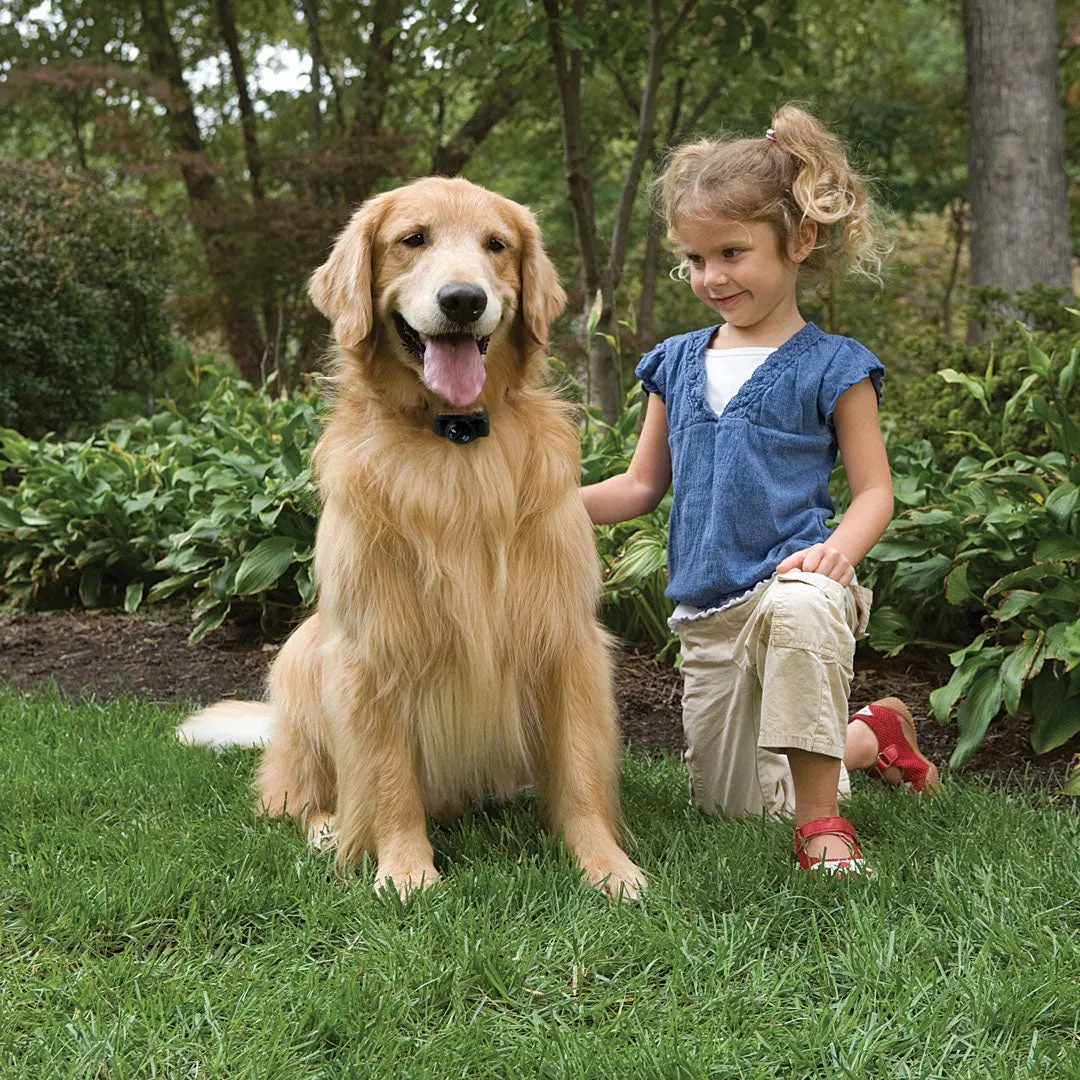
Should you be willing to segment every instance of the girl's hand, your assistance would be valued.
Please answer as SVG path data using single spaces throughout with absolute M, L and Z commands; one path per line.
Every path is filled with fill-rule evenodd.
M 778 574 L 794 569 L 800 569 L 806 572 L 823 574 L 845 586 L 851 584 L 855 576 L 854 566 L 840 550 L 825 543 L 820 543 L 793 553 L 781 562 L 775 569 Z

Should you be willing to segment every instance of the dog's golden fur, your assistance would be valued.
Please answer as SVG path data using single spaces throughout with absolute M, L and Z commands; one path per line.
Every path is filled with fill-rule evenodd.
M 424 813 L 444 820 L 477 800 L 503 798 L 534 784 L 547 823 L 569 846 L 589 880 L 614 895 L 636 895 L 644 879 L 616 842 L 619 751 L 607 643 L 595 617 L 599 578 L 591 527 L 578 493 L 579 452 L 573 417 L 559 398 L 543 388 L 548 323 L 563 308 L 565 298 L 529 210 L 463 180 L 430 178 L 374 198 L 356 213 L 311 283 L 312 300 L 332 320 L 338 344 L 333 408 L 314 460 L 324 506 L 314 551 L 319 610 L 297 629 L 276 658 L 270 677 L 271 735 L 256 778 L 260 804 L 272 815 L 298 815 L 313 839 L 332 838 L 339 862 L 353 864 L 366 852 L 377 857 L 377 888 L 390 880 L 402 891 L 437 879 Z M 490 302 L 478 324 L 489 339 L 478 406 L 490 413 L 491 436 L 461 446 L 434 435 L 433 413 L 458 410 L 425 383 L 426 371 L 395 328 L 394 313 L 423 322 L 438 314 L 434 297 L 444 283 L 465 281 L 483 289 Z M 240 703 L 222 702 L 185 724 L 181 735 L 193 742 L 217 720 L 230 721 Z

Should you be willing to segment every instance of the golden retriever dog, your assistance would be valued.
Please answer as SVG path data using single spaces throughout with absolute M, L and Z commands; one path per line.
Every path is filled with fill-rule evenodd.
M 403 894 L 437 880 L 425 817 L 448 820 L 475 801 L 506 798 L 532 785 L 548 825 L 570 848 L 588 881 L 613 896 L 635 897 L 645 879 L 617 842 L 619 747 L 607 641 L 594 616 L 600 580 L 591 526 L 579 495 L 579 450 L 572 410 L 543 385 L 548 328 L 566 301 L 530 210 L 462 179 L 426 178 L 369 200 L 354 216 L 309 284 L 314 304 L 331 319 L 338 345 L 332 411 L 313 458 L 323 509 L 314 546 L 319 608 L 289 638 L 272 665 L 269 703 L 221 702 L 181 725 L 182 740 L 207 744 L 268 742 L 256 779 L 260 806 L 271 815 L 298 817 L 313 842 L 333 842 L 341 867 L 370 854 L 377 860 L 376 889 L 391 883 Z

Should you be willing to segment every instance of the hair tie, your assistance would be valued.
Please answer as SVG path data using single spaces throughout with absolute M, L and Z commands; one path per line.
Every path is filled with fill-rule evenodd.
M 774 128 L 770 127 L 765 134 L 765 138 L 775 143 L 776 141 L 776 136 Z

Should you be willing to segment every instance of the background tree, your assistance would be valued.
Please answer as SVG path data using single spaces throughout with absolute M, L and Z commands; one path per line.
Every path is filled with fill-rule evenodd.
M 1040 282 L 1067 289 L 1071 283 L 1071 251 L 1066 183 L 1063 111 L 1058 86 L 1058 40 L 1055 0 L 964 0 L 964 30 L 967 53 L 969 132 L 969 185 L 971 212 L 971 284 L 996 285 L 1012 293 Z
M 29 0 L 13 0 L 11 20 L 0 22 L 0 96 L 18 117 L 0 119 L 14 143 L 111 173 L 118 182 L 140 187 L 150 204 L 170 218 L 179 237 L 173 309 L 190 333 L 219 329 L 235 364 L 251 382 L 308 368 L 321 353 L 324 324 L 307 302 L 305 281 L 354 205 L 382 186 L 432 171 L 459 172 L 497 124 L 514 110 L 542 52 L 526 31 L 532 20 L 520 5 L 508 5 L 503 18 L 485 27 L 476 16 L 476 2 L 373 0 L 358 9 L 335 0 L 306 0 L 295 8 L 252 0 L 202 0 L 183 6 L 172 0 L 102 0 L 88 13 L 85 0 L 56 0 L 47 11 Z M 285 50 L 305 55 L 312 71 L 308 90 L 264 92 L 257 77 L 260 53 Z
M 116 391 L 140 388 L 167 364 L 170 353 L 169 328 L 162 309 L 167 285 L 169 243 L 160 223 L 130 200 L 118 197 L 85 171 L 68 172 L 51 166 L 0 158 L 0 427 L 11 427 L 36 437 L 50 430 L 63 435 L 73 423 L 95 421 L 106 399 Z

